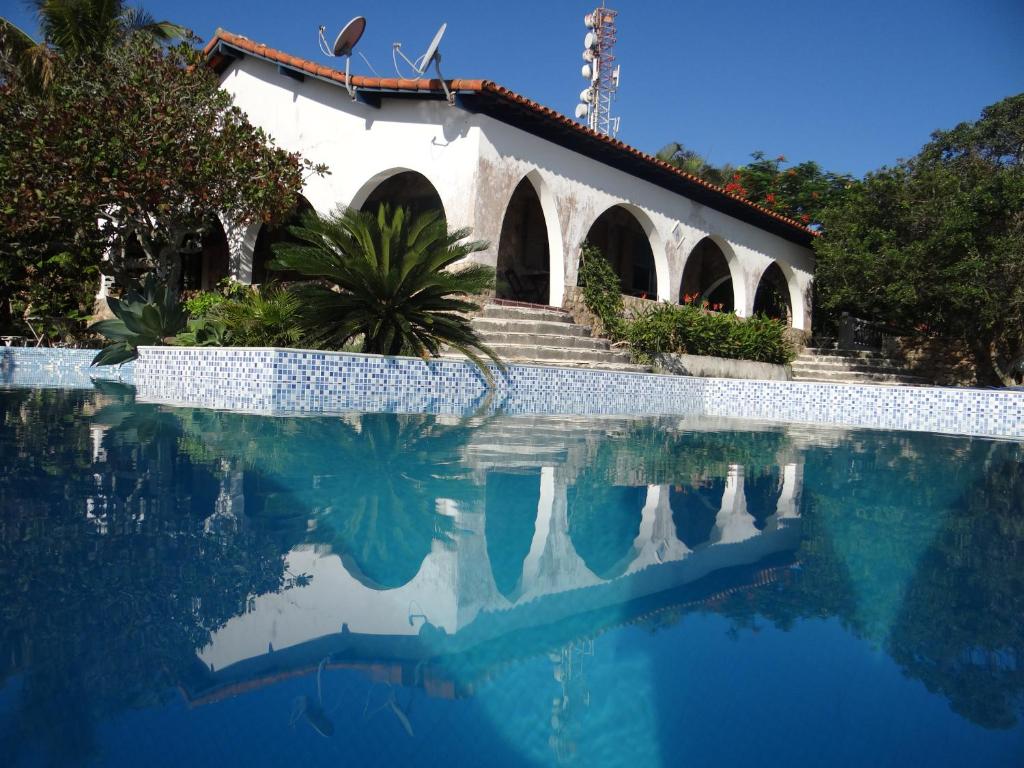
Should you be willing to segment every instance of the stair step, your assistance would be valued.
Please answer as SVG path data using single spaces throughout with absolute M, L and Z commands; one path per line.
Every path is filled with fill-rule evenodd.
M 494 332 L 523 333 L 530 334 L 548 334 L 562 336 L 572 336 L 591 337 L 591 330 L 588 326 L 584 326 L 569 322 L 526 319 L 520 318 L 512 319 L 477 316 L 472 319 L 471 324 L 478 334 L 482 335 Z
M 829 372 L 873 373 L 884 374 L 888 373 L 893 374 L 910 375 L 904 366 L 879 364 L 875 365 L 855 364 L 857 363 L 837 364 L 821 363 L 814 361 L 809 362 L 798 360 L 790 365 L 794 373 Z
M 611 342 L 603 338 L 577 335 L 564 335 L 493 331 L 489 330 L 482 332 L 478 330 L 478 334 L 485 343 L 491 346 L 497 345 L 538 346 L 579 349 L 587 349 L 609 351 Z
M 816 381 L 836 383 L 869 384 L 892 384 L 925 385 L 929 382 L 921 378 L 908 375 L 852 372 L 815 372 L 799 375 L 794 370 L 794 380 L 801 381 Z
M 906 365 L 900 361 L 889 358 L 861 358 L 823 355 L 809 355 L 801 354 L 795 359 L 794 364 L 806 364 L 844 366 L 858 366 L 867 368 L 886 367 L 902 368 Z
M 853 358 L 853 357 L 866 359 L 883 358 L 888 356 L 879 350 L 842 349 L 806 347 L 803 351 L 804 354 L 816 356 L 833 356 L 847 358 Z
M 573 323 L 572 317 L 567 311 L 553 307 L 548 309 L 528 307 L 507 306 L 492 304 L 486 304 L 479 318 L 509 320 L 529 320 L 541 322 Z
M 512 361 L 531 361 L 554 362 L 568 361 L 573 362 L 605 362 L 630 363 L 630 354 L 624 351 L 610 350 L 596 350 L 534 345 L 506 344 L 496 344 L 491 346 L 499 357 Z

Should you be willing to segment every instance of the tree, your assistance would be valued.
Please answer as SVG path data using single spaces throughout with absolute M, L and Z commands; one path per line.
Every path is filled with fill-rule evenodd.
M 936 133 L 915 158 L 868 175 L 823 213 L 825 236 L 815 244 L 818 259 L 816 279 L 819 304 L 826 313 L 845 311 L 885 323 L 903 335 L 929 335 L 967 346 L 973 353 L 980 384 L 1012 383 L 1011 365 L 1024 354 L 1024 93 L 985 108 L 979 121 Z
M 141 32 L 163 42 L 187 38 L 190 33 L 185 28 L 167 21 L 157 21 L 141 7 L 130 8 L 118 0 L 32 0 L 29 4 L 35 8 L 44 40 L 38 43 L 28 34 L 6 19 L 0 18 L 0 55 L 8 64 L 8 73 L 14 74 L 26 85 L 34 90 L 43 90 L 48 87 L 61 60 L 75 60 L 88 57 L 99 58 L 110 46 L 123 43 L 132 32 Z
M 656 155 L 658 159 L 711 183 L 723 187 L 731 180 L 736 170 L 732 165 L 715 166 L 700 154 L 678 142 L 673 142 L 663 147 Z
M 89 58 L 58 72 L 44 98 L 10 78 L 0 87 L 0 217 L 0 249 L 9 273 L 0 292 L 0 301 L 11 300 L 27 290 L 33 262 L 59 242 L 61 252 L 73 253 L 78 267 L 98 266 L 101 255 L 109 255 L 103 270 L 127 284 L 128 260 L 140 256 L 175 291 L 180 263 L 177 249 L 185 236 L 204 229 L 218 214 L 239 222 L 276 220 L 294 209 L 305 173 L 326 173 L 324 166 L 314 166 L 281 149 L 261 130 L 252 126 L 189 44 L 162 49 L 150 36 L 135 34 L 95 59 Z
M 332 285 L 315 284 L 297 287 L 320 331 L 316 340 L 338 348 L 361 335 L 363 353 L 437 355 L 445 344 L 463 353 L 491 377 L 480 356 L 485 355 L 500 365 L 498 358 L 477 336 L 465 314 L 480 308 L 466 298 L 493 287 L 493 269 L 481 264 L 460 264 L 466 257 L 487 247 L 482 241 L 467 241 L 469 229 L 448 231 L 444 218 L 437 212 L 427 212 L 413 218 L 409 210 L 382 205 L 375 216 L 353 209 L 341 209 L 323 218 L 313 211 L 304 217 L 301 225 L 289 229 L 298 242 L 274 244 L 275 260 L 270 266 L 279 270 L 292 270 L 308 277 L 322 279 Z

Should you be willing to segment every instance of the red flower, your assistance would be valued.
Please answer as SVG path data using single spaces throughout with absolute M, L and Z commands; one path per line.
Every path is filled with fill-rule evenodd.
M 768 193 L 765 198 L 765 199 L 767 203 L 774 204 L 776 201 L 775 195 L 772 193 Z
M 805 223 L 809 223 L 811 219 L 809 215 L 808 214 L 805 214 L 801 215 L 800 220 Z
M 786 162 L 786 157 L 783 155 L 778 155 L 776 159 L 777 162 Z

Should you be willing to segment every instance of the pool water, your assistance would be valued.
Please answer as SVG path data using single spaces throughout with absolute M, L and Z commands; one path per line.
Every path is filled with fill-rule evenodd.
M 1020 443 L 912 433 L 796 427 L 698 418 L 447 416 L 358 413 L 310 417 L 274 417 L 141 404 L 129 387 L 105 383 L 93 390 L 0 390 L 0 765 L 225 766 L 443 765 L 448 766 L 1012 766 L 1024 764 L 1024 452 Z

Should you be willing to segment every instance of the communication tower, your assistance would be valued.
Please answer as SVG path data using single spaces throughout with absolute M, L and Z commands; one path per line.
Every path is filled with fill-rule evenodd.
M 608 7 L 602 2 L 601 6 L 585 16 L 584 21 L 587 31 L 584 41 L 582 76 L 591 84 L 580 93 L 580 102 L 576 109 L 576 117 L 581 120 L 585 119 L 588 126 L 595 131 L 614 137 L 620 129 L 620 118 L 612 116 L 612 105 L 620 83 L 620 66 L 615 63 L 614 47 L 617 40 L 616 19 L 618 12 Z

